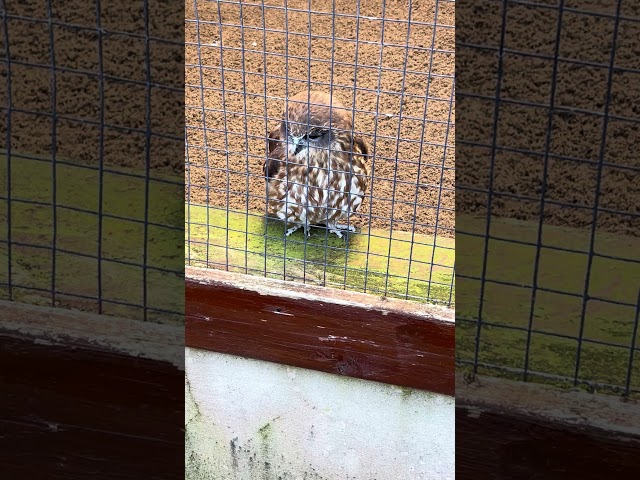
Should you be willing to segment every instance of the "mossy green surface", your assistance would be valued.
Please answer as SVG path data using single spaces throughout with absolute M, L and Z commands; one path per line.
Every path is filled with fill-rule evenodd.
M 139 178 L 144 172 L 119 168 L 118 173 L 104 172 L 102 206 L 104 215 L 101 239 L 99 235 L 99 171 L 75 165 L 57 164 L 54 187 L 53 163 L 47 159 L 35 160 L 12 156 L 10 184 L 6 155 L 0 155 L 0 268 L 0 299 L 9 299 L 9 281 L 12 286 L 12 300 L 43 305 L 52 305 L 52 290 L 56 291 L 56 305 L 97 312 L 98 284 L 98 255 L 101 255 L 103 312 L 137 319 L 143 317 L 143 286 L 145 198 L 145 178 Z M 156 312 L 152 309 L 182 312 L 184 303 L 182 272 L 184 268 L 181 225 L 184 221 L 182 204 L 183 186 L 152 179 L 149 183 L 148 221 L 157 225 L 149 225 L 147 236 L 147 305 L 150 309 L 148 319 L 172 323 L 181 321 L 181 315 Z M 8 231 L 9 196 L 12 228 Z M 9 279 L 9 254 L 11 258 L 11 279 Z M 54 234 L 54 194 L 55 198 L 55 239 Z M 171 270 L 178 273 L 163 272 L 157 269 Z M 53 245 L 56 249 L 54 266 Z
M 586 305 L 582 348 L 578 378 L 589 382 L 622 386 L 626 384 L 638 295 L 640 271 L 640 238 L 598 233 L 595 240 L 595 252 L 600 255 L 593 258 L 588 293 L 591 298 Z M 587 253 L 562 252 L 548 247 L 562 248 L 586 252 L 589 248 L 590 231 L 550 226 L 544 226 L 538 274 L 538 287 L 556 292 L 538 290 L 533 312 L 532 329 L 528 367 L 531 372 L 574 378 L 584 292 L 589 257 Z M 520 370 L 524 368 L 531 301 L 536 247 L 512 242 L 537 243 L 537 223 L 498 219 L 491 222 L 491 236 L 506 239 L 489 241 L 486 278 L 511 285 L 487 282 L 485 286 L 482 320 L 493 325 L 483 325 L 480 331 L 478 362 Z M 474 357 L 481 281 L 459 277 L 458 297 L 456 302 L 457 358 L 471 362 Z M 482 257 L 474 254 L 484 248 L 484 238 L 470 235 L 474 233 L 484 235 L 484 219 L 464 218 L 458 222 L 465 227 L 465 233 L 457 232 L 457 272 L 462 276 L 480 278 L 482 271 Z M 480 367 L 482 373 L 522 379 L 521 373 L 505 373 L 489 367 Z M 634 372 L 630 379 L 632 388 L 640 389 L 640 374 Z M 635 352 L 635 365 L 640 364 L 640 353 Z M 570 381 L 553 381 L 560 385 L 572 385 Z M 617 256 L 625 259 L 617 260 L 602 256 Z M 619 345 L 609 347 L 601 342 Z
M 238 272 L 263 275 L 272 278 L 295 280 L 304 280 L 308 283 L 330 286 L 392 297 L 447 304 L 454 304 L 455 292 L 451 292 L 455 249 L 454 240 L 443 238 L 435 238 L 408 232 L 393 232 L 391 238 L 388 231 L 372 230 L 350 235 L 341 239 L 322 228 L 312 228 L 310 237 L 305 240 L 302 228 L 289 236 L 284 235 L 284 223 L 276 220 L 266 220 L 263 215 L 240 213 L 202 206 L 186 205 L 186 215 L 189 221 L 186 232 L 185 243 L 191 265 L 202 266 L 207 264 Z

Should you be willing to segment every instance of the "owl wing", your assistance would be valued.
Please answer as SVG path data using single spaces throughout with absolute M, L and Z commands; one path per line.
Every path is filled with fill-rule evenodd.
M 366 191 L 368 184 L 367 178 L 368 174 L 368 170 L 366 161 L 368 160 L 369 152 L 369 148 L 367 142 L 361 137 L 356 135 L 353 139 L 352 156 L 352 161 L 354 166 L 362 172 L 357 175 L 360 185 L 360 189 L 364 192 Z
M 274 176 L 279 171 L 283 154 L 281 132 L 281 127 L 279 126 L 269 133 L 267 143 L 267 158 L 263 166 L 263 170 L 265 177 L 270 178 Z
M 366 165 L 363 161 L 362 157 L 367 158 L 369 154 L 369 149 L 367 144 L 365 140 L 359 136 L 355 135 L 353 139 L 353 152 L 360 155 L 359 161 L 362 162 L 362 166 L 366 169 Z

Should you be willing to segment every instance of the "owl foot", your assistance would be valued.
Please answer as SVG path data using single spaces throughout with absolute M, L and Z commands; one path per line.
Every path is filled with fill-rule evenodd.
M 339 238 L 343 238 L 342 232 L 341 230 L 333 229 L 329 229 L 329 233 L 334 233 Z
M 347 230 L 351 232 L 356 232 L 356 229 L 354 225 L 349 225 L 339 224 L 335 224 L 334 227 L 341 230 Z
M 310 228 L 306 225 L 299 224 L 292 227 L 287 230 L 285 234 L 287 236 L 291 235 L 293 233 L 301 228 L 305 229 L 304 230 L 304 233 L 306 237 L 311 237 Z
M 302 225 L 295 225 L 287 230 L 285 234 L 287 236 L 291 235 L 293 233 L 302 227 Z
M 343 233 L 345 233 L 350 232 L 355 233 L 356 229 L 354 225 L 335 224 L 327 226 L 329 227 L 329 233 L 334 233 L 339 238 L 343 238 Z

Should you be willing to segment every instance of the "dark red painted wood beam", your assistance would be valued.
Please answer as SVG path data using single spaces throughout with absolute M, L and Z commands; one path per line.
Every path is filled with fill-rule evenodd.
M 215 270 L 186 267 L 186 346 L 402 386 L 421 389 L 453 396 L 455 391 L 454 368 L 455 334 L 453 310 L 344 291 L 266 279 Z
M 561 479 L 574 478 L 599 480 L 606 478 L 639 478 L 640 474 L 640 405 L 637 400 L 627 400 L 614 396 L 592 394 L 580 391 L 562 390 L 552 386 L 514 381 L 498 378 L 478 377 L 470 384 L 459 374 L 456 393 L 456 478 L 478 480 Z
M 0 470 L 5 478 L 59 478 L 184 479 L 184 329 L 180 326 L 156 324 L 85 312 L 0 301 L 0 387 Z

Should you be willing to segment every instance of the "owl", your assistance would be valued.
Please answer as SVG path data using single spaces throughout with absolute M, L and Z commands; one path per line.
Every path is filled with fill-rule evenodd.
M 339 101 L 328 94 L 316 91 L 304 91 L 286 100 L 282 122 L 269 133 L 267 145 L 267 158 L 264 164 L 264 173 L 267 180 L 267 211 L 269 216 L 278 218 L 292 226 L 285 231 L 287 236 L 302 227 L 306 236 L 310 236 L 310 226 L 323 226 L 340 239 L 346 231 L 355 232 L 355 227 L 349 223 L 350 216 L 358 210 L 363 202 L 368 186 L 368 170 L 365 162 L 370 149 L 362 138 L 354 134 L 351 114 Z

